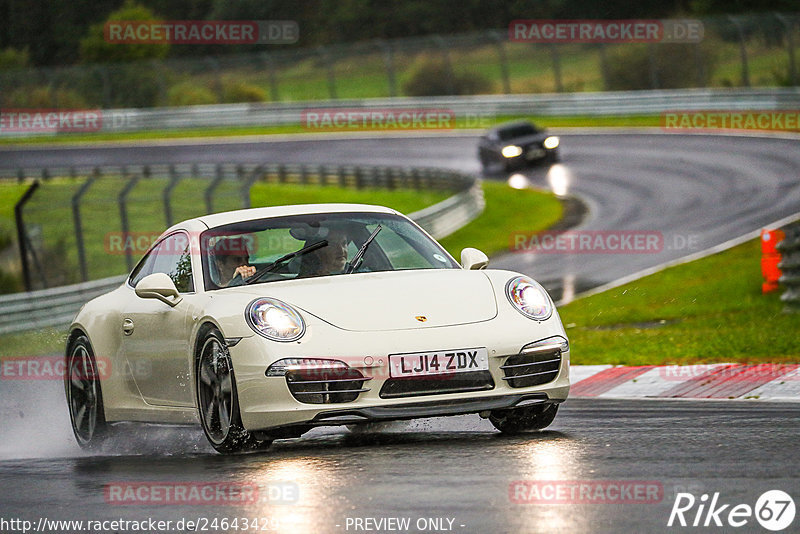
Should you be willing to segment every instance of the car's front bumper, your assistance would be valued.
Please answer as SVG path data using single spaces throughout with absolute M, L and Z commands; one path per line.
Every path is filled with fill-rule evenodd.
M 521 168 L 534 162 L 549 161 L 555 161 L 558 156 L 558 148 L 548 149 L 538 145 L 523 147 L 523 152 L 518 156 L 510 158 L 503 158 L 508 168 Z
M 518 355 L 524 345 L 554 336 L 566 336 L 557 315 L 542 323 L 531 321 L 513 311 L 507 317 L 467 325 L 389 332 L 353 332 L 337 329 L 324 323 L 311 324 L 301 343 L 276 344 L 256 335 L 245 338 L 230 349 L 233 361 L 243 426 L 252 431 L 263 431 L 290 426 L 319 426 L 473 413 L 540 403 L 558 403 L 566 399 L 569 391 L 569 351 L 562 352 L 556 378 L 544 384 L 527 387 L 512 387 L 501 368 L 509 357 Z M 489 390 L 423 394 L 398 398 L 384 398 L 380 394 L 389 375 L 388 354 L 474 347 L 486 347 L 493 386 Z M 298 401 L 292 394 L 284 376 L 266 377 L 265 372 L 269 364 L 281 358 L 321 358 L 345 361 L 351 367 L 373 378 L 364 384 L 369 389 L 350 402 L 313 404 Z M 336 340 L 335 344 L 325 340 Z

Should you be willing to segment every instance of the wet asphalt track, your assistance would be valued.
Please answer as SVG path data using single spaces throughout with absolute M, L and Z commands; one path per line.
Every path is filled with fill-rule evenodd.
M 318 428 L 301 440 L 277 441 L 268 452 L 229 457 L 213 454 L 198 430 L 147 429 L 144 435 L 130 430 L 106 450 L 91 456 L 77 452 L 65 439 L 59 456 L 0 462 L 1 514 L 36 521 L 42 516 L 49 519 L 208 520 L 239 517 L 262 518 L 272 531 L 294 533 L 357 532 L 347 518 L 411 518 L 413 533 L 420 518 L 453 518 L 452 531 L 474 533 L 505 532 L 664 532 L 677 492 L 690 492 L 697 498 L 719 492 L 720 503 L 753 505 L 766 490 L 780 489 L 797 498 L 800 493 L 800 473 L 796 453 L 800 432 L 797 406 L 740 402 L 626 401 L 571 399 L 564 406 L 548 431 L 520 436 L 502 436 L 477 415 L 392 424 L 384 428 L 359 433 Z M 234 505 L 121 505 L 106 501 L 111 486 L 133 482 L 164 483 L 225 482 L 253 484 L 262 488 L 257 501 Z M 532 496 L 509 489 L 515 481 L 644 481 L 660 489 L 652 502 L 546 504 L 514 500 Z M 41 435 L 67 432 L 65 408 L 57 422 Z M 753 520 L 738 532 L 763 532 Z M 697 506 L 685 515 L 692 522 Z
M 800 498 L 800 476 L 796 452 L 800 429 L 800 410 L 797 406 L 723 402 L 569 400 L 548 432 L 518 437 L 501 437 L 477 415 L 402 423 L 360 434 L 341 429 L 316 429 L 303 439 L 278 442 L 266 453 L 233 457 L 213 455 L 198 429 L 129 428 L 112 446 L 91 456 L 80 452 L 72 442 L 60 387 L 55 382 L 19 383 L 4 381 L 0 386 L 0 519 L 126 519 L 268 518 L 259 525 L 283 532 L 390 532 L 347 528 L 347 518 L 410 518 L 413 533 L 419 518 L 453 518 L 452 532 L 662 532 L 682 529 L 666 527 L 676 491 L 719 493 L 723 503 L 754 505 L 763 490 L 780 489 Z M 573 293 L 717 244 L 800 210 L 800 144 L 787 139 L 626 134 L 602 135 L 567 134 L 562 137 L 562 167 L 534 169 L 525 173 L 533 184 L 547 186 L 566 179 L 567 193 L 580 195 L 590 207 L 581 229 L 658 231 L 664 235 L 664 249 L 656 254 L 600 255 L 508 254 L 492 264 L 536 275 L 558 298 L 562 289 Z M 478 170 L 474 138 L 457 136 L 432 139 L 390 138 L 332 140 L 323 143 L 301 140 L 278 143 L 228 143 L 206 147 L 200 145 L 11 151 L 0 148 L 0 166 L 194 162 L 273 162 L 415 164 Z M 267 500 L 249 505 L 124 506 L 106 503 L 105 485 L 136 481 L 254 483 L 265 488 Z M 509 484 L 519 480 L 637 480 L 658 482 L 664 490 L 659 502 L 647 504 L 516 504 L 509 495 Z M 298 501 L 279 505 L 268 498 L 279 487 L 298 493 Z M 737 532 L 761 531 L 753 519 Z M 731 527 L 698 530 L 729 532 Z

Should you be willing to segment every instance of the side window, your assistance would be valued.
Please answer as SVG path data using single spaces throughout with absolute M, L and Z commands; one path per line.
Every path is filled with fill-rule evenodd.
M 154 249 L 139 262 L 130 275 L 130 285 L 134 287 L 137 285 L 140 280 L 153 272 L 152 270 L 155 258 L 156 250 Z
M 190 251 L 187 243 L 187 246 L 181 254 L 176 265 L 174 271 L 167 273 L 173 280 L 179 292 L 182 293 L 193 292 L 194 288 L 191 265 Z
M 141 279 L 150 274 L 157 273 L 165 273 L 173 280 L 179 292 L 183 293 L 194 291 L 189 243 L 187 235 L 183 233 L 176 233 L 162 240 L 140 263 L 131 275 L 131 285 L 136 286 Z

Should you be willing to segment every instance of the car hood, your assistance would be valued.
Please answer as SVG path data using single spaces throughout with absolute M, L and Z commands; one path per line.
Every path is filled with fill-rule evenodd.
M 490 320 L 497 315 L 497 305 L 493 287 L 486 275 L 478 271 L 468 271 L 453 269 L 439 269 L 352 274 L 264 284 L 232 289 L 234 292 L 280 299 L 339 328 L 354 331 L 382 331 L 438 327 L 473 323 Z

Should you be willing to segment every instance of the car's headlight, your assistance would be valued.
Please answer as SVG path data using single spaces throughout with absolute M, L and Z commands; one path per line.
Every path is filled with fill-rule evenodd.
M 540 321 L 548 319 L 551 315 L 553 311 L 553 304 L 547 292 L 536 281 L 524 276 L 519 276 L 510 280 L 506 286 L 506 295 L 515 308 L 524 315 L 532 319 Z
M 504 147 L 501 151 L 502 155 L 507 158 L 511 158 L 519 156 L 522 152 L 522 148 L 518 146 L 514 145 L 509 145 Z
M 547 149 L 554 149 L 558 147 L 560 142 L 559 138 L 556 136 L 550 136 L 544 139 L 543 146 Z
M 305 324 L 299 313 L 291 306 L 279 300 L 271 298 L 259 298 L 249 304 L 245 313 L 248 325 L 257 333 L 273 341 L 288 342 L 298 340 L 305 333 Z

